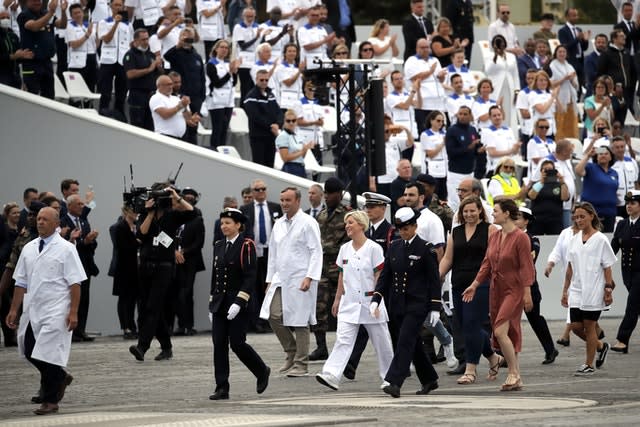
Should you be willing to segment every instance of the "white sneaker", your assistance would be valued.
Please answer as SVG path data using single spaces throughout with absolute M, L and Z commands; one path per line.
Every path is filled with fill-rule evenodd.
M 325 373 L 319 373 L 317 374 L 316 375 L 316 379 L 319 383 L 324 385 L 334 390 L 338 390 L 339 388 L 339 382 L 333 375 Z
M 388 386 L 390 386 L 390 383 L 387 381 L 383 381 L 383 382 L 380 386 L 380 388 L 381 390 Z
M 459 363 L 459 362 L 455 356 L 454 352 L 453 343 L 451 343 L 451 344 L 443 346 L 444 350 L 444 354 L 446 358 L 448 368 L 453 369 L 457 367 Z

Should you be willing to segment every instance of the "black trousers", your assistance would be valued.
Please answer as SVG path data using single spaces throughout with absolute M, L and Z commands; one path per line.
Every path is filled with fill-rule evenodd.
M 275 153 L 275 136 L 270 135 L 268 136 L 264 136 L 256 137 L 250 136 L 250 144 L 252 155 L 252 162 L 273 168 Z
M 197 126 L 193 126 L 186 125 L 186 131 L 182 139 L 184 141 L 193 144 L 197 145 L 198 141 Z M 191 102 L 189 106 L 191 113 L 193 114 L 197 113 L 200 114 L 201 107 L 204 100 L 196 97 L 190 97 Z
M 438 376 L 423 348 L 422 341 L 419 334 L 422 325 L 425 318 L 424 314 L 406 313 L 402 315 L 393 315 L 390 317 L 389 328 L 392 339 L 394 343 L 394 356 L 388 371 L 384 379 L 394 385 L 401 387 L 404 381 L 409 375 L 411 361 L 414 364 L 418 378 L 423 385 L 437 380 Z
M 227 132 L 229 127 L 229 123 L 232 115 L 233 108 L 221 108 L 219 109 L 209 110 L 212 126 L 212 133 L 210 137 L 210 146 L 213 150 L 222 145 L 226 145 Z
M 130 124 L 142 128 L 152 131 L 154 130 L 153 120 L 149 106 L 149 100 L 152 93 L 148 91 L 133 89 L 129 91 L 128 103 L 129 105 L 129 118 Z
M 81 291 L 79 304 L 78 309 L 78 325 L 74 331 L 74 335 L 81 334 L 79 335 L 85 334 L 86 327 L 89 309 L 90 299 L 90 283 L 91 279 L 89 278 L 82 282 L 80 287 Z
M 249 324 L 253 330 L 257 324 L 268 326 L 269 324 L 267 320 L 261 319 L 259 317 L 260 310 L 265 296 L 265 284 L 268 262 L 268 248 L 265 248 L 262 257 L 256 257 L 257 267 L 256 284 L 253 292 L 248 304 L 247 309 L 249 313 Z
M 531 292 L 533 303 L 533 309 L 529 312 L 525 312 L 527 318 L 533 330 L 547 355 L 552 353 L 555 349 L 554 342 L 545 319 L 540 313 L 541 294 L 537 283 L 534 283 L 531 287 Z
M 97 83 L 98 91 L 101 95 L 99 103 L 99 111 L 109 110 L 111 101 L 112 93 L 115 83 L 115 96 L 114 109 L 122 114 L 122 117 L 126 116 L 124 107 L 127 91 L 127 82 L 126 73 L 123 66 L 117 62 L 113 64 L 101 64 L 98 73 L 98 81 Z
M 8 327 L 6 323 L 6 317 L 9 313 L 13 295 L 14 291 L 14 286 L 12 283 L 1 296 L 0 294 L 0 323 L 4 340 L 5 346 L 12 345 L 16 343 L 16 331 Z
M 154 335 L 160 343 L 162 350 L 170 350 L 172 346 L 165 313 L 165 309 L 167 293 L 173 279 L 174 267 L 173 263 L 169 262 L 146 262 L 142 261 L 140 267 L 140 277 L 141 305 L 142 309 L 138 342 L 138 347 L 144 352 L 148 350 Z
M 38 60 L 25 61 L 22 63 L 23 69 L 22 73 L 23 77 L 23 81 L 26 87 L 28 92 L 45 97 L 45 98 L 54 99 L 55 95 L 53 70 L 53 66 L 50 59 Z
M 66 41 L 64 37 L 55 36 L 56 54 L 57 58 L 56 73 L 60 80 L 64 84 L 63 72 L 67 71 L 68 67 L 68 60 L 67 55 L 68 47 Z
M 623 282 L 629 293 L 627 299 L 624 316 L 617 333 L 617 340 L 622 343 L 628 345 L 631 336 L 637 324 L 640 313 L 640 272 L 634 272 L 626 270 L 622 271 Z
M 139 303 L 137 294 L 128 293 L 118 296 L 117 307 L 117 312 L 120 325 L 122 330 L 126 330 L 137 331 L 138 329 L 135 319 L 135 310 Z M 140 308 L 138 312 L 140 313 Z
M 60 366 L 39 360 L 31 357 L 36 341 L 30 323 L 27 328 L 24 340 L 24 346 L 25 356 L 30 363 L 36 367 L 40 373 L 41 377 L 41 386 L 43 402 L 56 404 L 59 401 L 58 394 L 60 387 L 66 376 L 66 372 Z
M 222 310 L 213 314 L 212 332 L 214 373 L 216 385 L 216 390 L 220 389 L 229 390 L 229 346 L 239 359 L 252 373 L 256 377 L 264 373 L 267 367 L 262 359 L 250 345 L 246 343 L 246 333 L 249 319 L 247 309 L 241 309 L 237 316 L 232 320 L 227 320 L 227 310 Z
M 176 276 L 178 284 L 179 283 L 176 313 L 178 323 L 178 327 L 182 329 L 192 329 L 194 326 L 194 308 L 193 292 L 195 279 L 197 271 L 196 265 L 188 262 L 177 267 Z

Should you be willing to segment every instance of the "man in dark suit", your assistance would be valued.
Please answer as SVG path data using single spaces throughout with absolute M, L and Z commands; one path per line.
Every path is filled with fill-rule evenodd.
M 393 241 L 386 254 L 384 267 L 377 284 L 369 310 L 375 316 L 379 315 L 378 306 L 384 296 L 389 318 L 389 328 L 394 346 L 394 356 L 385 378 L 387 384 L 382 390 L 396 399 L 400 396 L 400 389 L 409 372 L 409 368 L 412 360 L 422 387 L 416 394 L 426 394 L 438 388 L 438 376 L 424 350 L 419 333 L 424 321 L 433 326 L 439 320 L 441 288 L 436 257 L 430 244 L 421 239 L 416 233 L 419 212 L 404 206 L 395 213 L 395 224 L 402 240 Z
M 474 24 L 473 5 L 471 0 L 448 0 L 443 3 L 443 16 L 448 18 L 451 23 L 453 35 L 457 38 L 469 40 L 469 44 L 465 47 L 465 57 L 470 63 L 471 61 L 472 48 L 474 43 Z
M 343 39 L 350 51 L 352 43 L 356 41 L 355 27 L 352 16 L 351 9 L 350 0 L 325 0 L 324 3 L 327 9 L 328 15 L 327 23 L 334 29 L 337 39 Z
M 608 46 L 608 36 L 602 33 L 595 36 L 594 44 L 595 50 L 585 57 L 584 63 L 585 85 L 586 90 L 585 97 L 591 96 L 593 93 L 593 86 L 598 74 L 598 64 L 600 56 L 603 52 L 605 52 Z
M 636 55 L 640 50 L 640 32 L 638 24 L 633 20 L 634 5 L 630 2 L 624 2 L 621 8 L 622 20 L 614 26 L 614 30 L 618 29 L 623 31 L 626 37 L 625 42 L 625 49 L 629 54 L 632 59 L 631 70 L 629 81 L 629 93 L 632 101 L 627 103 L 633 111 L 634 104 L 633 102 L 634 88 L 635 90 L 638 75 L 638 71 L 640 68 L 640 60 Z M 625 98 L 628 98 L 627 93 L 625 93 Z
M 184 188 L 181 194 L 183 198 L 193 206 L 196 213 L 196 217 L 187 222 L 177 232 L 178 247 L 176 255 L 176 284 L 178 285 L 176 314 L 178 321 L 178 330 L 175 335 L 194 335 L 196 332 L 194 328 L 193 297 L 193 291 L 196 274 L 205 269 L 202 253 L 205 235 L 205 228 L 201 210 L 195 207 L 200 198 L 199 193 L 191 188 Z M 173 327 L 173 314 L 172 312 L 170 326 Z
M 523 89 L 529 85 L 527 85 L 526 76 L 528 69 L 533 69 L 538 70 L 542 68 L 542 64 L 536 54 L 536 42 L 532 39 L 528 39 L 524 46 L 525 53 L 517 58 L 518 70 L 521 88 Z
M 309 202 L 311 207 L 303 212 L 310 214 L 313 218 L 317 218 L 318 215 L 326 206 L 323 201 L 324 191 L 322 186 L 318 184 L 313 184 L 308 191 L 308 196 Z
M 577 9 L 573 8 L 568 8 L 565 13 L 565 25 L 559 29 L 558 36 L 560 43 L 567 47 L 567 60 L 574 68 L 578 77 L 579 85 L 578 92 L 578 96 L 580 96 L 581 89 L 585 82 L 583 66 L 584 62 L 584 52 L 588 49 L 591 32 L 590 30 L 583 32 L 581 28 L 576 26 L 579 17 Z
M 411 56 L 416 54 L 416 44 L 419 39 L 426 38 L 435 31 L 431 21 L 424 17 L 424 2 L 421 0 L 411 0 L 410 9 L 411 7 L 411 14 L 402 22 L 402 31 L 405 43 L 404 58 L 405 61 Z
M 254 240 L 256 244 L 257 256 L 257 272 L 256 289 L 253 297 L 249 302 L 250 322 L 250 326 L 258 332 L 265 332 L 269 330 L 268 322 L 258 318 L 258 316 L 265 294 L 265 284 L 268 256 L 268 243 L 272 227 L 276 220 L 282 216 L 282 210 L 279 204 L 273 202 L 267 201 L 267 188 L 265 183 L 261 179 L 257 179 L 252 182 L 251 187 L 253 198 L 253 203 L 242 206 L 240 209 L 247 218 L 245 225 L 245 236 Z
M 38 192 L 36 188 L 29 187 L 24 190 L 23 194 L 23 198 L 24 208 L 20 212 L 20 217 L 18 222 L 17 227 L 19 231 L 27 224 L 27 217 L 29 213 L 29 208 L 32 201 L 37 200 L 38 196 Z
M 87 335 L 85 330 L 88 316 L 90 297 L 90 284 L 91 276 L 96 276 L 99 272 L 94 260 L 94 255 L 97 244 L 96 239 L 98 235 L 98 231 L 92 230 L 90 225 L 86 218 L 82 216 L 85 205 L 80 196 L 76 194 L 68 196 L 67 203 L 67 213 L 60 218 L 60 226 L 63 230 L 68 229 L 67 234 L 63 236 L 75 245 L 87 277 L 87 279 L 81 283 L 81 291 L 80 300 L 78 308 L 78 324 L 73 333 L 73 342 L 89 342 L 95 339 Z
M 633 105 L 634 91 L 635 86 L 632 86 L 631 80 L 633 76 L 632 69 L 632 59 L 625 47 L 626 38 L 622 30 L 616 29 L 611 32 L 610 37 L 610 43 L 606 50 L 599 57 L 597 69 L 597 76 L 609 75 L 617 86 L 621 86 L 624 94 L 625 103 L 630 109 Z M 634 80 L 633 85 L 636 85 Z

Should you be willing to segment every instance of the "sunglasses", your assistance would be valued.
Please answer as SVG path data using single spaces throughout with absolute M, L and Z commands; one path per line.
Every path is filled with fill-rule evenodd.
M 338 51 L 340 52 L 335 52 L 335 55 L 348 55 L 348 52 L 344 51 Z
M 506 15 L 510 15 L 510 11 L 502 11 L 501 14 Z
M 265 187 L 258 187 L 260 188 L 256 188 L 252 189 L 252 191 L 257 192 L 264 192 L 268 189 Z
M 297 119 L 286 119 L 285 122 L 288 123 L 296 123 L 297 121 Z
M 551 127 L 549 126 L 538 126 L 539 129 L 548 129 Z
M 373 48 L 364 48 L 363 47 L 362 52 L 369 52 L 373 51 Z
M 500 168 L 506 170 L 514 170 L 516 166 L 504 165 Z

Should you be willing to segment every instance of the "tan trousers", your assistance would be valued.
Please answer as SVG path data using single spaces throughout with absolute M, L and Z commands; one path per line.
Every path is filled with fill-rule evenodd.
M 307 370 L 310 339 L 310 331 L 308 326 L 304 327 L 294 327 L 295 335 L 288 326 L 283 326 L 283 317 L 281 288 L 279 286 L 275 291 L 270 307 L 269 323 L 281 344 L 288 358 L 293 360 L 295 365 L 303 369 Z

